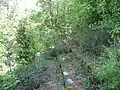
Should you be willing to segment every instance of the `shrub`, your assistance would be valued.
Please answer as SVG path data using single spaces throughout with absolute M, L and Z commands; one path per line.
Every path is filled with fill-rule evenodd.
M 120 55 L 120 48 L 119 46 L 115 46 L 117 47 L 107 48 L 105 53 L 103 55 L 101 59 L 101 63 L 102 62 L 100 66 L 96 68 L 97 75 L 101 82 L 101 90 L 118 90 L 120 82 L 119 77 L 120 79 L 120 57 L 119 59 Z

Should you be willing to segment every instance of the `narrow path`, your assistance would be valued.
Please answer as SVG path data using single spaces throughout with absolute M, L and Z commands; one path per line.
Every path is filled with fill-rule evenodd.
M 47 74 L 50 76 L 50 80 L 51 81 L 47 82 L 48 88 L 44 89 L 45 90 L 63 90 L 61 86 L 64 86 L 60 84 L 58 80 L 58 76 L 56 72 L 56 68 L 57 70 L 55 63 L 56 62 L 50 61 L 44 65 L 46 66 L 44 67 L 47 67 L 47 71 L 46 69 Z M 76 77 L 75 72 L 72 66 L 71 69 L 67 69 L 65 66 L 63 69 L 63 71 L 66 70 L 73 76 L 71 76 L 73 79 L 74 80 L 77 82 L 78 82 L 78 86 L 78 90 L 85 90 L 83 86 L 82 87 L 81 83 L 79 83 L 80 82 L 78 78 L 77 80 L 77 75 Z M 42 90 L 41 88 L 40 90 Z

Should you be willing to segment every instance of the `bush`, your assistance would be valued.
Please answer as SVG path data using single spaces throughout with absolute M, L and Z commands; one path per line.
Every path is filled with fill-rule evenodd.
M 102 62 L 100 66 L 96 68 L 97 75 L 101 82 L 101 86 L 100 89 L 103 90 L 119 90 L 120 86 L 119 87 L 120 82 L 119 77 L 120 79 L 120 57 L 119 59 L 120 55 L 120 48 L 119 46 L 115 46 L 117 47 L 107 48 L 105 53 L 104 54 L 101 59 L 101 63 Z
M 15 76 L 12 74 L 8 74 L 4 76 L 0 76 L 0 84 L 1 82 L 0 86 L 0 90 L 13 90 L 14 89 L 15 90 L 15 85 L 14 85 L 16 77 L 15 79 Z

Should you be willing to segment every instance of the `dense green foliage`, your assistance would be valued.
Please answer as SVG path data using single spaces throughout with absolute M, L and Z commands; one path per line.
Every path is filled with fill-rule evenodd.
M 38 0 L 37 5 L 43 9 L 38 12 L 31 11 L 31 14 L 24 18 L 13 20 L 11 24 L 11 20 L 7 19 L 5 20 L 9 20 L 5 24 L 1 23 L 0 34 L 0 44 L 1 48 L 0 51 L 1 63 L 7 62 L 6 66 L 10 67 L 11 71 L 5 74 L 5 77 L 1 75 L 0 80 L 0 90 L 7 90 L 6 88 L 10 87 L 12 90 L 18 90 L 13 83 L 17 80 L 21 80 L 21 86 L 19 89 L 23 88 L 27 83 L 32 83 L 31 79 L 28 78 L 31 73 L 36 73 L 44 71 L 45 69 L 44 65 L 47 65 L 47 60 L 53 61 L 57 63 L 58 67 L 58 77 L 61 72 L 60 65 L 63 65 L 63 68 L 67 67 L 68 62 L 72 64 L 76 71 L 77 75 L 81 77 L 81 81 L 85 87 L 89 90 L 119 90 L 120 86 L 120 45 L 120 17 L 119 19 L 120 13 L 120 5 L 119 0 L 97 0 L 99 1 L 93 0 L 55 0 Z M 17 65 L 11 70 L 10 65 L 14 63 Z M 36 56 L 38 52 L 41 54 L 38 58 Z M 15 17 L 18 18 L 18 16 Z

